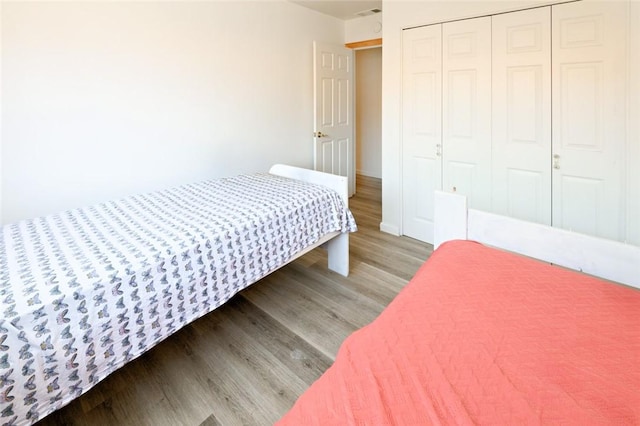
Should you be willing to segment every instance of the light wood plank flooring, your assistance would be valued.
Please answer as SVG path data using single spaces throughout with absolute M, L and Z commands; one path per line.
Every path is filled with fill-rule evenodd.
M 380 232 L 381 210 L 380 180 L 358 176 L 357 193 L 349 203 L 360 229 L 350 237 L 351 273 L 347 279 L 326 268 L 326 254 L 321 248 L 311 252 L 253 285 L 216 310 L 179 331 L 139 358 L 111 375 L 80 398 L 42 420 L 40 425 L 265 425 L 273 424 L 291 407 L 299 395 L 331 365 L 342 341 L 352 332 L 372 321 L 394 297 L 431 253 L 432 246 L 404 237 L 396 237 Z

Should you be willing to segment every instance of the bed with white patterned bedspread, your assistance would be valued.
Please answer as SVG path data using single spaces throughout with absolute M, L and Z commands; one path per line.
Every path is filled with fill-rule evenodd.
M 0 243 L 0 423 L 29 425 L 80 395 L 118 368 L 141 354 L 186 324 L 216 308 L 238 292 L 286 263 L 298 252 L 315 243 L 324 235 L 335 231 L 351 232 L 357 229 L 353 217 L 338 194 L 324 187 L 269 174 L 256 174 L 206 181 L 83 208 L 3 226 Z

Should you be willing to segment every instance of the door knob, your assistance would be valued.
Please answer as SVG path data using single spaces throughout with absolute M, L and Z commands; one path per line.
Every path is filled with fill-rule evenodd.
M 319 131 L 318 132 L 314 132 L 314 137 L 319 137 L 317 138 L 325 137 L 329 137 L 328 135 L 323 133 Z
M 554 154 L 556 155 L 553 155 L 553 168 L 556 169 L 560 169 L 560 157 L 558 154 Z

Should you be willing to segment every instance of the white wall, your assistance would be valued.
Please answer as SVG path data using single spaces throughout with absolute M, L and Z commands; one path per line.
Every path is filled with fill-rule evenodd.
M 630 63 L 629 70 L 630 82 L 629 127 L 628 131 L 629 137 L 629 154 L 627 158 L 628 176 L 628 185 L 629 201 L 627 213 L 627 228 L 628 242 L 635 245 L 640 245 L 640 1 L 635 0 L 630 3 L 630 19 L 629 28 L 630 34 L 629 53 Z
M 560 1 L 524 0 L 502 1 L 426 1 L 420 2 L 396 0 L 383 0 L 384 19 L 383 24 L 383 36 L 384 52 L 383 56 L 382 157 L 382 217 L 381 230 L 397 235 L 401 233 L 401 145 L 401 47 L 402 29 L 452 20 L 516 10 L 531 7 L 564 2 Z M 637 171 L 640 167 L 640 150 L 637 146 L 640 142 L 636 134 L 636 139 L 632 143 L 636 148 L 635 161 L 635 165 L 629 164 L 629 167 L 635 167 L 636 173 L 629 178 L 638 180 L 640 175 Z M 635 240 L 640 239 L 637 218 L 640 214 L 640 208 L 637 204 L 628 212 L 636 214 L 629 217 L 635 222 Z M 633 69 L 638 88 L 638 58 Z M 640 116 L 638 102 L 636 93 L 636 107 L 630 112 Z M 638 182 L 632 182 L 630 187 L 635 186 L 635 194 L 640 193 Z M 637 38 L 638 31 L 637 27 L 640 21 L 636 20 L 634 29 Z M 636 0 L 632 0 L 634 7 L 638 7 Z M 638 132 L 637 126 L 633 131 Z
M 345 43 L 349 43 L 377 39 L 382 37 L 382 30 L 383 12 L 380 13 L 345 21 Z
M 130 194 L 202 179 L 254 171 L 266 171 L 274 161 L 312 167 L 312 40 L 344 43 L 344 22 L 282 0 L 249 2 L 4 2 L 2 14 L 2 186 L 4 222 L 9 222 Z
M 4 2 L 0 1 L 0 224 L 4 223 L 3 222 L 3 187 L 2 182 L 3 170 L 2 153 L 3 141 L 2 137 L 3 133 L 2 118 L 3 117 L 2 112 L 3 97 L 2 88 L 3 86 L 2 81 L 2 68 L 3 70 L 2 61 L 2 44 L 3 46 L 2 37 L 2 21 L 3 3 Z
M 366 176 L 381 178 L 381 148 L 382 66 L 382 47 L 356 50 L 356 173 Z

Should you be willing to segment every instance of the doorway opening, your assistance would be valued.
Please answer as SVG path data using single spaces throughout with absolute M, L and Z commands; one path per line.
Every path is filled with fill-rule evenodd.
M 382 131 L 381 127 L 382 117 L 382 46 L 355 50 L 355 141 L 356 193 L 364 192 L 375 198 L 380 197 L 379 203 L 381 204 L 381 149 Z

